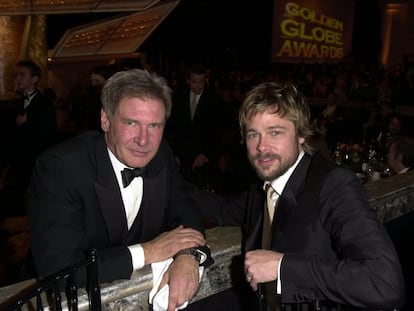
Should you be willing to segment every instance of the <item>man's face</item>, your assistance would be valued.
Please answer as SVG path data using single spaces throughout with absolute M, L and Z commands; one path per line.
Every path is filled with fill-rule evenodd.
M 392 118 L 389 123 L 389 130 L 391 133 L 396 134 L 400 132 L 402 127 L 400 120 L 397 118 Z
M 118 108 L 110 120 L 104 111 L 101 112 L 101 125 L 104 132 L 107 145 L 119 161 L 130 167 L 144 167 L 154 158 L 159 148 L 162 139 L 165 122 L 165 109 L 163 103 L 153 99 L 123 98 L 119 104 Z
M 190 74 L 188 79 L 188 83 L 192 92 L 197 95 L 201 94 L 205 86 L 206 80 L 206 75 L 204 74 Z
M 23 93 L 26 93 L 31 91 L 34 90 L 35 86 L 39 79 L 39 77 L 35 76 L 31 76 L 30 70 L 28 68 L 20 66 L 17 66 L 15 80 L 16 90 Z
M 255 170 L 258 176 L 263 180 L 272 180 L 284 174 L 295 162 L 299 154 L 303 149 L 304 138 L 296 135 L 294 124 L 290 121 L 280 117 L 278 114 L 273 114 L 267 111 L 256 115 L 249 120 L 246 125 L 246 139 L 247 153 L 250 163 Z

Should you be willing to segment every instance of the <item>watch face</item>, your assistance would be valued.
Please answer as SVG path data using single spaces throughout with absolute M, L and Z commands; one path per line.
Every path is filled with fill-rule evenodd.
M 199 263 L 201 259 L 201 256 L 199 252 L 195 250 L 193 250 L 192 255 L 196 257 L 194 258 L 196 258 Z
M 208 246 L 200 246 L 196 248 L 192 248 L 184 249 L 178 252 L 174 257 L 178 257 L 177 256 L 186 254 L 191 256 L 196 260 L 198 261 L 200 266 L 208 267 L 209 266 L 213 264 L 214 262 L 213 258 L 211 256 L 210 250 Z

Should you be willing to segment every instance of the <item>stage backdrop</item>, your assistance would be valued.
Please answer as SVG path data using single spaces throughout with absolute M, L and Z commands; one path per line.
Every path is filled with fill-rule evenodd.
M 351 52 L 352 44 L 352 36 L 354 5 L 354 0 L 296 0 L 292 1 L 284 0 L 274 0 L 273 28 L 272 45 L 272 62 L 307 63 L 336 63 Z

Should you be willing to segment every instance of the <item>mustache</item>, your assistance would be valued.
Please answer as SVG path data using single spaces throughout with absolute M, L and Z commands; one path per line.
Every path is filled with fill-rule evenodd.
M 254 158 L 255 160 L 272 159 L 276 159 L 281 160 L 281 159 L 280 155 L 273 153 L 261 153 L 257 154 Z

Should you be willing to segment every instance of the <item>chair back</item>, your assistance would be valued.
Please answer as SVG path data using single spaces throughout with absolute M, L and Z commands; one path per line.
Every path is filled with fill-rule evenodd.
M 96 250 L 92 250 L 85 259 L 78 263 L 64 269 L 55 274 L 38 281 L 35 284 L 9 300 L 4 311 L 13 311 L 32 310 L 43 311 L 47 305 L 49 310 L 54 310 L 59 311 L 66 308 L 72 311 L 77 311 L 79 302 L 78 297 L 78 288 L 76 280 L 77 273 L 84 270 L 86 267 L 87 281 L 86 289 L 88 296 L 89 311 L 101 311 L 101 294 L 98 273 Z M 62 298 L 62 293 L 66 293 L 66 303 Z

